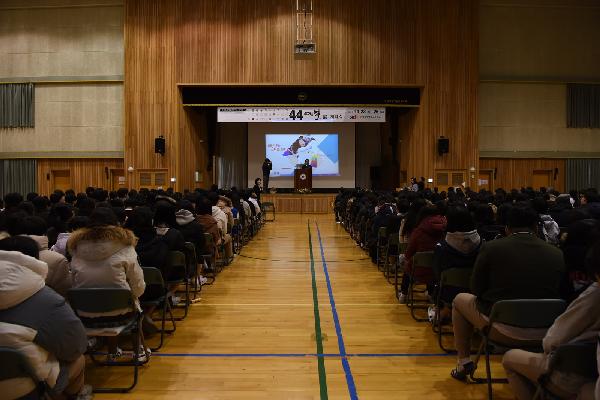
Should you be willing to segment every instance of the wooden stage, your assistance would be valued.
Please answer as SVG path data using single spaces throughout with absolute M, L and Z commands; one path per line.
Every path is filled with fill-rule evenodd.
M 312 214 L 324 214 L 333 213 L 333 202 L 335 201 L 336 193 L 310 194 L 299 194 L 295 193 L 283 194 L 268 194 L 266 193 L 261 195 L 261 201 L 274 203 L 275 207 L 276 213 Z
M 219 276 L 214 284 L 203 288 L 200 301 L 192 305 L 187 319 L 178 323 L 175 334 L 166 338 L 165 347 L 153 354 L 149 365 L 141 367 L 139 385 L 129 394 L 95 395 L 97 400 L 197 399 L 210 400 L 261 399 L 288 400 L 350 399 L 349 379 L 351 378 L 359 399 L 462 400 L 486 399 L 486 386 L 457 382 L 449 376 L 456 358 L 441 351 L 429 324 L 414 322 L 406 306 L 398 303 L 394 296 L 393 288 L 331 215 L 278 215 L 276 222 L 268 223 Z M 131 378 L 130 368 L 121 367 L 94 367 L 89 365 L 86 380 L 96 386 L 127 384 Z M 494 384 L 494 400 L 513 399 L 506 385 Z M 505 376 L 497 356 L 493 356 L 492 368 L 495 377 Z

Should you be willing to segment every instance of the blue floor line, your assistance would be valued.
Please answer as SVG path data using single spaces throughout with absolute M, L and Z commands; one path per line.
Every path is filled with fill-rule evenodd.
M 342 365 L 344 370 L 348 388 L 351 400 L 357 400 L 358 398 L 357 392 L 354 380 L 348 360 L 342 333 L 341 324 L 340 326 L 339 317 L 336 308 L 335 301 L 333 293 L 324 252 L 322 240 L 318 223 L 315 220 L 319 242 L 322 261 L 332 312 L 338 343 L 339 351 L 342 358 Z
M 222 357 L 243 357 L 247 358 L 258 357 L 272 357 L 291 358 L 314 357 L 342 357 L 341 354 L 333 353 L 318 354 L 316 353 L 241 353 L 237 354 L 233 353 L 160 353 L 156 352 L 151 354 L 154 357 L 196 357 L 201 358 L 206 357 L 210 358 L 211 357 L 217 358 Z M 379 357 L 383 358 L 388 357 L 439 357 L 454 356 L 454 354 L 444 353 L 357 353 L 353 354 L 346 354 L 345 357 L 368 357 L 375 358 Z

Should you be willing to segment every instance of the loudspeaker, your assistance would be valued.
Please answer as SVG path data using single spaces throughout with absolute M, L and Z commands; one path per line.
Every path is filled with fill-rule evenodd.
M 157 138 L 155 138 L 155 153 L 157 153 L 163 155 L 164 155 L 165 151 L 166 143 L 165 139 L 162 135 Z
M 438 154 L 441 155 L 442 155 L 449 152 L 449 139 L 442 136 L 438 140 L 437 148 L 438 150 Z

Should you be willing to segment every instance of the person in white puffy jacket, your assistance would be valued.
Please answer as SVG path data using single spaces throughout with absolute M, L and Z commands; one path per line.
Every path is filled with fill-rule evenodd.
M 84 392 L 91 393 L 89 386 L 84 386 L 85 352 L 87 344 L 86 332 L 81 322 L 63 297 L 44 284 L 48 269 L 47 264 L 37 259 L 39 255 L 38 245 L 30 238 L 18 236 L 0 240 L 0 299 L 0 345 L 18 350 L 27 358 L 38 379 L 45 382 L 54 396 L 73 398 L 86 398 Z M 36 389 L 36 384 L 29 378 L 19 378 L 0 381 L 0 398 L 5 399 L 15 399 L 27 395 Z

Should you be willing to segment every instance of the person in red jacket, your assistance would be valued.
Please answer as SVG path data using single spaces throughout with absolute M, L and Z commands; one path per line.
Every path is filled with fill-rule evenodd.
M 428 206 L 423 208 L 419 213 L 417 226 L 410 235 L 408 245 L 405 254 L 405 272 L 402 279 L 401 288 L 399 299 L 401 303 L 406 303 L 406 296 L 410 283 L 409 275 L 412 271 L 412 258 L 417 252 L 433 251 L 437 243 L 443 239 L 445 233 L 447 221 L 444 215 L 445 207 L 440 204 L 436 206 Z M 424 272 L 421 268 L 415 278 L 417 281 L 427 283 L 432 282 L 434 277 L 433 270 Z

